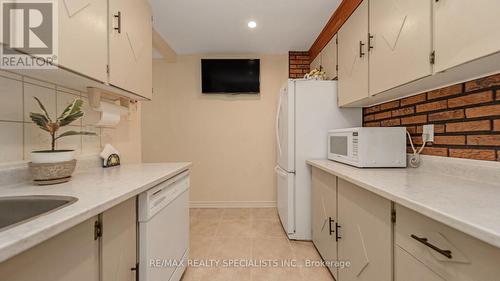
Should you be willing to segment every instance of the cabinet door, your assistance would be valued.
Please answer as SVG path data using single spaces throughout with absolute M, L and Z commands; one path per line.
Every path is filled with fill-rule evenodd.
M 434 1 L 434 43 L 436 54 L 435 72 L 439 72 L 453 67 L 491 54 L 500 51 L 500 38 L 499 34 L 500 26 L 500 21 L 497 20 L 500 9 L 500 1 L 496 0 L 471 1 L 467 0 L 441 0 L 439 1 Z
M 92 218 L 16 256 L 0 264 L 0 280 L 19 281 L 86 281 L 99 281 L 99 245 L 98 240 L 94 240 L 94 224 L 98 218 Z
M 339 178 L 338 181 L 338 219 L 341 227 L 338 234 L 341 237 L 338 243 L 338 259 L 342 261 L 351 261 L 351 267 L 339 269 L 339 280 L 360 281 L 384 281 L 391 280 L 392 272 L 392 243 L 391 216 L 391 202 L 359 187 Z
M 135 281 L 136 272 L 130 269 L 136 267 L 137 257 L 137 241 L 136 233 L 137 229 L 136 206 L 136 199 L 133 198 L 103 213 L 102 218 L 103 227 L 102 246 L 102 269 L 103 281 Z
M 373 95 L 424 77 L 432 74 L 432 67 L 429 59 L 432 49 L 431 36 L 431 1 L 413 0 L 379 0 L 370 2 L 370 35 L 374 37 L 369 40 L 369 50 L 370 61 L 369 66 L 370 70 L 369 79 L 370 94 Z
M 315 59 L 311 62 L 310 66 L 310 70 L 318 69 L 319 70 L 321 66 L 322 61 L 321 57 L 322 59 L 322 53 L 320 52 Z
M 339 65 L 338 76 L 339 105 L 342 106 L 368 97 L 368 88 L 369 84 L 368 77 L 368 54 L 367 50 L 368 28 L 368 0 L 364 0 L 358 7 L 341 28 L 338 33 L 338 61 Z
M 59 3 L 59 65 L 104 83 L 108 81 L 107 73 L 108 53 L 108 38 L 107 25 L 108 17 L 106 0 L 60 0 Z
M 337 76 L 337 42 L 336 44 L 337 39 L 337 35 L 335 35 L 325 47 L 321 52 L 322 56 L 322 61 L 321 59 L 323 69 L 325 72 L 328 79 L 335 79 Z
M 110 32 L 109 36 L 110 52 L 110 84 L 150 99 L 152 98 L 152 34 L 151 11 L 149 4 L 147 0 L 109 0 L 110 14 Z
M 335 176 L 313 167 L 312 172 L 312 230 L 313 242 L 324 260 L 329 261 L 337 261 L 337 243 L 333 231 L 335 231 L 335 223 L 337 220 L 337 179 Z M 337 269 L 331 266 L 330 270 L 336 279 L 337 277 Z
M 395 276 L 395 281 L 419 281 L 423 280 L 428 281 L 446 281 L 425 265 L 413 257 L 407 252 L 399 247 L 400 246 L 395 246 L 395 270 L 394 268 Z

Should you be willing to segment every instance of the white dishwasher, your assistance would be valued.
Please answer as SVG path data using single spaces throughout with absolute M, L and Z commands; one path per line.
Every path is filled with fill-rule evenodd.
M 139 195 L 139 281 L 179 281 L 185 269 L 188 256 L 189 240 L 189 190 L 190 186 L 189 171 L 186 171 L 162 183 Z

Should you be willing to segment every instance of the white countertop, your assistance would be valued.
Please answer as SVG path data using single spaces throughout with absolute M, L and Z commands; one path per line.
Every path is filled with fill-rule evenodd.
M 427 157 L 422 161 L 431 163 L 417 169 L 409 168 L 379 169 L 373 168 L 363 169 L 327 160 L 310 160 L 306 163 L 339 177 L 396 203 L 415 211 L 485 242 L 500 248 L 500 163 L 468 160 L 454 160 L 448 159 L 436 161 L 437 157 Z
M 50 238 L 122 202 L 188 169 L 192 165 L 188 163 L 158 163 L 156 164 L 127 164 L 117 167 L 103 169 L 95 168 L 76 173 L 70 182 L 62 184 L 47 186 L 37 186 L 30 184 L 23 184 L 4 186 L 0 186 L 0 196 L 43 195 L 56 195 L 77 197 L 78 201 L 70 205 L 22 224 L 0 232 L 0 262 L 5 260 Z

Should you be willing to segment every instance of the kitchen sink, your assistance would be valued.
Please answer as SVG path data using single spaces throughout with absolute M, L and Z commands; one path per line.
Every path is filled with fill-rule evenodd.
M 33 219 L 45 214 L 49 213 L 69 205 L 77 201 L 77 198 L 66 196 L 17 196 L 13 197 L 0 197 L 0 232 L 6 229 Z

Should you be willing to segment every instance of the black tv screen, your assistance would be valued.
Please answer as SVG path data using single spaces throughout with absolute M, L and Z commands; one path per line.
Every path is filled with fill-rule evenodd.
M 202 92 L 207 94 L 222 93 L 234 94 L 243 93 L 260 93 L 260 59 L 202 59 L 201 63 L 202 67 Z

